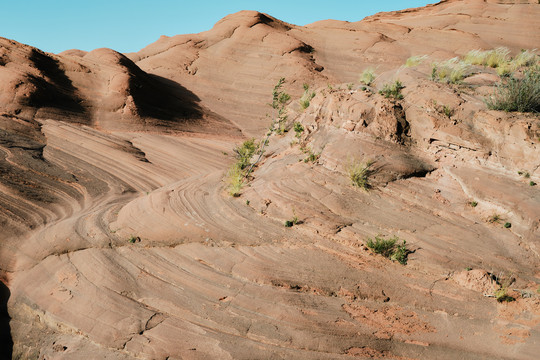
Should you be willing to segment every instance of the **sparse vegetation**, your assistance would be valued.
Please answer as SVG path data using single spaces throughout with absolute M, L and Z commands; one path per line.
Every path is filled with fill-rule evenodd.
M 495 291 L 494 296 L 498 302 L 512 302 L 516 299 L 508 294 L 508 289 L 515 280 L 514 276 L 506 276 L 498 275 L 500 276 L 494 277 L 496 282 L 500 287 Z
M 406 243 L 405 239 L 401 244 L 397 244 L 399 238 L 395 236 L 389 239 L 386 239 L 378 234 L 374 239 L 368 238 L 366 242 L 366 246 L 374 252 L 388 258 L 393 261 L 396 261 L 403 265 L 406 265 L 407 261 L 408 254 L 410 254 L 410 250 L 407 249 Z
M 444 82 L 449 83 L 456 84 L 461 82 L 469 69 L 469 65 L 463 62 L 457 57 L 438 63 L 432 63 L 432 70 L 431 79 L 434 81 Z
M 366 85 L 369 86 L 372 84 L 376 77 L 376 74 L 374 69 L 372 68 L 366 68 L 362 73 L 360 77 L 360 82 L 361 82 Z
M 487 218 L 487 220 L 488 222 L 493 224 L 494 223 L 499 223 L 502 219 L 502 217 L 498 214 L 494 214 Z
M 141 241 L 140 237 L 132 235 L 128 238 L 128 242 L 132 244 L 137 243 L 135 242 L 139 242 Z
M 387 98 L 392 98 L 400 100 L 403 99 L 403 94 L 402 96 L 401 91 L 404 87 L 400 81 L 398 80 L 397 80 L 393 83 L 384 85 L 382 90 L 379 91 L 379 94 L 384 95 L 386 99 Z
M 230 196 L 236 197 L 240 196 L 243 187 L 244 177 L 244 172 L 236 162 L 229 169 L 227 174 L 228 190 Z
M 296 134 L 295 136 L 298 138 L 300 138 L 302 133 L 304 132 L 304 128 L 301 123 L 297 122 L 295 122 L 293 126 L 293 130 L 294 130 Z
M 536 186 L 537 184 L 537 183 L 531 180 L 529 183 L 529 186 Z
M 517 68 L 521 67 L 530 66 L 534 65 L 537 61 L 536 49 L 532 49 L 534 50 L 522 50 L 512 61 L 513 65 Z
M 509 62 L 509 56 L 510 50 L 504 47 L 500 47 L 492 50 L 481 51 L 483 50 L 473 50 L 468 53 L 464 58 L 464 62 L 468 64 L 475 65 L 490 66 L 488 67 L 496 68 L 500 66 Z
M 272 93 L 273 97 L 272 102 L 270 105 L 274 110 L 277 110 L 277 115 L 274 121 L 271 126 L 271 130 L 281 134 L 285 132 L 285 126 L 288 118 L 286 106 L 287 103 L 290 99 L 290 95 L 283 90 L 283 85 L 285 82 L 285 78 L 280 78 L 278 82 L 274 88 Z
M 355 161 L 351 163 L 348 167 L 348 173 L 353 185 L 367 191 L 373 186 L 370 183 L 370 177 L 373 173 L 372 165 L 373 166 L 375 161 L 370 160 L 363 162 Z
M 454 113 L 454 109 L 446 105 L 444 105 L 442 110 L 445 116 L 447 116 L 449 119 Z
M 303 84 L 304 92 L 302 96 L 299 101 L 301 108 L 304 110 L 308 108 L 310 104 L 310 102 L 313 98 L 315 96 L 315 92 L 311 92 L 309 89 L 309 85 L 307 84 Z
M 525 71 L 522 77 L 518 78 L 513 76 L 499 83 L 495 95 L 484 100 L 490 110 L 503 110 L 508 112 L 512 111 L 525 112 L 540 112 L 540 66 L 536 66 Z
M 427 57 L 427 55 L 422 55 L 420 56 L 412 56 L 407 59 L 405 65 L 406 68 L 414 67 L 420 65 Z
M 468 205 L 469 203 L 469 207 L 470 206 L 474 208 L 475 207 L 479 204 L 478 203 L 477 201 L 469 201 Z
M 504 225 L 504 228 L 511 228 L 511 226 L 512 226 L 510 222 L 506 222 Z
M 236 162 L 230 167 L 227 175 L 229 187 L 229 194 L 234 197 L 238 197 L 243 186 L 244 180 L 247 175 L 247 169 L 251 164 L 251 159 L 255 153 L 259 148 L 259 144 L 255 143 L 255 139 L 250 139 L 245 141 L 241 145 L 234 148 Z
M 299 220 L 296 214 L 294 209 L 291 211 L 293 212 L 293 216 L 292 219 L 288 220 L 285 221 L 284 226 L 287 227 L 291 227 L 298 224 L 299 222 Z
M 315 153 L 309 148 L 304 148 L 300 149 L 306 154 L 307 154 L 307 156 L 304 160 L 305 163 L 310 162 L 316 162 L 320 157 L 320 153 Z
M 354 85 L 353 83 L 349 83 L 348 85 L 347 83 L 347 88 L 348 90 L 352 90 Z

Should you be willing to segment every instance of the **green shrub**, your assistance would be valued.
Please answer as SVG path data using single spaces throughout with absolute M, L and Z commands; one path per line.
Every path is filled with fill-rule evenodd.
M 392 255 L 391 254 L 390 258 L 392 261 L 396 261 L 403 265 L 406 265 L 408 255 L 410 252 L 406 247 L 406 242 L 404 239 L 401 245 L 396 245 Z
M 369 86 L 372 84 L 376 77 L 375 70 L 372 68 L 366 68 L 362 73 L 360 77 L 360 82 L 361 82 L 366 85 Z
M 511 223 L 510 222 L 506 222 L 504 225 L 504 228 L 511 228 Z
M 227 174 L 228 188 L 229 195 L 236 197 L 240 196 L 243 185 L 245 173 L 244 171 L 238 163 L 234 163 L 230 168 Z
M 370 177 L 373 173 L 372 167 L 375 161 L 370 160 L 365 162 L 353 162 L 349 165 L 347 170 L 353 186 L 356 186 L 366 191 L 368 191 L 372 187 L 370 183 Z
M 496 110 L 527 112 L 540 112 L 540 65 L 525 71 L 523 77 L 519 78 L 513 77 L 503 81 L 499 84 L 495 93 L 492 97 L 485 99 L 486 104 L 489 109 Z
M 300 105 L 302 108 L 304 110 L 308 108 L 310 104 L 310 102 L 313 98 L 315 96 L 315 92 L 310 92 L 309 89 L 309 85 L 307 84 L 303 84 L 304 92 L 302 96 L 299 101 Z
M 376 235 L 374 239 L 368 238 L 366 242 L 366 246 L 371 249 L 374 253 L 379 254 L 383 256 L 388 258 L 393 261 L 396 261 L 403 265 L 406 265 L 407 261 L 408 254 L 410 254 L 410 250 L 407 249 L 406 245 L 406 241 L 403 241 L 402 244 L 397 244 L 399 238 L 395 236 L 389 239 L 386 239 L 379 235 Z
M 259 147 L 259 145 L 255 143 L 255 139 L 250 139 L 243 142 L 241 146 L 238 146 L 234 148 L 235 157 L 240 168 L 243 169 L 250 165 L 251 156 L 252 157 Z
M 515 298 L 509 295 L 508 294 L 508 289 L 505 287 L 500 287 L 500 288 L 496 290 L 494 295 L 497 301 L 501 303 L 502 302 L 510 302 L 515 301 Z
M 384 85 L 382 90 L 379 91 L 379 94 L 381 94 L 385 96 L 385 98 L 392 98 L 400 100 L 403 99 L 403 94 L 402 96 L 401 91 L 404 87 L 400 81 L 396 80 L 394 83 L 390 84 L 386 84 Z
M 304 132 L 304 128 L 301 123 L 297 122 L 295 122 L 293 126 L 293 128 L 296 134 L 295 136 L 298 138 L 300 138 L 302 133 Z
M 385 257 L 389 257 L 392 256 L 395 245 L 398 239 L 397 237 L 389 238 L 391 239 L 386 239 L 379 235 L 377 235 L 374 239 L 368 238 L 366 242 L 366 246 L 374 252 L 374 253 L 379 254 Z
M 310 149 L 305 149 L 304 152 L 305 154 L 306 152 L 307 156 L 304 160 L 305 163 L 310 162 L 316 162 L 320 157 L 320 153 L 315 153 Z

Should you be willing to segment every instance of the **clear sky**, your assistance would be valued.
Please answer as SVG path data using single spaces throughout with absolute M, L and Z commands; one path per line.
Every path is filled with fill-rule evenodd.
M 218 20 L 229 14 L 242 10 L 257 10 L 271 15 L 281 20 L 298 25 L 304 25 L 320 20 L 331 19 L 351 21 L 358 21 L 365 17 L 381 11 L 389 11 L 421 6 L 438 1 L 411 0 L 249 0 L 105 0 L 2 0 L 0 6 L 2 17 L 0 21 L 0 36 L 8 38 L 37 47 L 45 51 L 57 53 L 69 49 L 75 48 L 89 51 L 96 48 L 109 47 L 121 52 L 130 52 L 137 51 L 156 40 L 162 35 L 170 36 L 180 34 L 196 33 L 210 29 Z

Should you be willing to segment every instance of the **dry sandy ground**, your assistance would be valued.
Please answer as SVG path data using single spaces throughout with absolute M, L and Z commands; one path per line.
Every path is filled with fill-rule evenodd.
M 7 39 L 0 39 L 0 221 L 3 235 L 0 244 L 0 356 L 17 359 L 320 359 L 377 358 L 400 359 L 535 359 L 540 352 L 540 191 L 530 181 L 540 182 L 540 120 L 537 115 L 489 111 L 482 100 L 500 80 L 492 68 L 474 67 L 460 86 L 429 81 L 430 62 L 462 55 L 472 49 L 505 46 L 515 55 L 520 49 L 540 47 L 540 5 L 532 1 L 447 1 L 424 8 L 376 15 L 354 24 L 327 20 L 299 28 L 257 12 L 241 12 L 222 19 L 212 30 L 200 34 L 163 37 L 138 53 L 123 55 L 105 48 L 86 53 L 75 49 L 55 56 Z M 306 131 L 272 136 L 263 158 L 238 198 L 227 195 L 226 172 L 233 160 L 233 148 L 249 136 L 261 137 L 268 128 L 272 87 L 282 75 L 293 98 L 288 107 L 289 123 L 300 122 Z M 367 238 L 380 234 L 404 239 L 412 251 L 405 266 L 374 254 L 365 246 Z M 351 186 L 346 164 L 357 159 L 376 160 L 369 193 Z M 384 83 L 398 78 L 404 83 L 403 100 L 387 99 L 377 93 Z M 499 284 L 505 281 L 515 301 L 499 303 L 492 297 Z M 367 66 L 377 66 L 374 86 L 359 85 L 358 76 Z M 317 93 L 306 110 L 297 105 L 305 82 Z M 430 59 L 412 69 L 401 66 L 409 56 L 426 54 Z M 297 215 L 300 223 L 288 229 L 283 223 Z M 320 156 L 307 162 L 304 148 Z

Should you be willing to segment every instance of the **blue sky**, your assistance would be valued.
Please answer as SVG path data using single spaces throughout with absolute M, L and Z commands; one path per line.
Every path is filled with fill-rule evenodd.
M 84 0 L 3 0 L 1 6 L 0 36 L 5 37 L 34 46 L 46 51 L 55 53 L 74 48 L 89 51 L 96 48 L 109 47 L 121 52 L 130 52 L 137 51 L 158 39 L 160 35 L 169 35 L 195 33 L 208 30 L 220 19 L 229 14 L 242 10 L 258 10 L 290 23 L 302 25 L 325 19 L 356 21 L 381 11 L 388 11 L 421 6 L 438 1 L 412 0 L 324 0 L 250 0 L 227 1 L 207 0 Z

